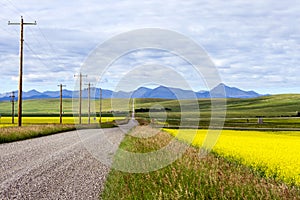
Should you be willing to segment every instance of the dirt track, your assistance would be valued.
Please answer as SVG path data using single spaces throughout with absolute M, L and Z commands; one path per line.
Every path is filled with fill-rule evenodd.
M 118 127 L 111 129 L 103 129 L 103 131 L 98 129 L 73 131 L 34 139 L 0 145 L 0 199 L 99 199 L 99 193 L 103 188 L 104 182 L 109 171 L 109 163 L 111 163 L 113 155 L 117 149 L 120 142 L 123 138 L 124 134 Z M 98 153 L 97 159 L 93 156 Z

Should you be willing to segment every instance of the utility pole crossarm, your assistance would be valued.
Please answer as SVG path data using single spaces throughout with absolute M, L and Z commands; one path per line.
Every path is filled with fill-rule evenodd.
M 25 22 L 21 23 L 24 25 L 37 25 L 37 24 L 36 20 L 34 23 L 23 23 Z M 22 24 L 20 23 L 12 23 L 9 21 L 8 20 L 8 25 L 20 25 Z
M 8 20 L 8 25 L 20 25 L 20 23 L 12 23 L 9 21 Z
M 24 23 L 23 17 L 21 15 L 21 22 L 19 23 L 12 23 L 9 21 L 8 20 L 8 25 L 20 25 L 20 59 L 19 76 L 19 82 L 18 99 L 18 126 L 22 126 L 22 94 L 23 80 L 22 75 L 23 77 L 23 44 L 24 40 L 23 37 L 23 26 L 26 25 L 37 25 L 36 21 L 33 23 Z
M 30 23 L 26 22 L 28 23 L 23 22 L 23 16 L 21 16 L 21 22 L 20 23 L 18 22 L 19 23 L 13 22 L 13 23 L 9 21 L 8 20 L 8 25 L 23 25 L 21 24 L 26 25 L 37 25 L 37 22 L 36 21 L 32 23 L 33 22 Z

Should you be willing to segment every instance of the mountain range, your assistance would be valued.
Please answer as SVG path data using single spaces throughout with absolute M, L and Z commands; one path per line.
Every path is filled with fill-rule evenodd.
M 122 91 L 114 92 L 110 90 L 102 89 L 102 98 L 152 98 L 175 99 L 180 99 L 203 98 L 210 98 L 211 96 L 215 98 L 225 97 L 227 98 L 252 98 L 257 97 L 262 95 L 257 93 L 253 91 L 244 91 L 238 88 L 226 86 L 226 85 L 221 83 L 210 91 L 202 91 L 196 92 L 189 90 L 185 90 L 177 88 L 173 88 L 164 86 L 160 86 L 156 88 L 152 89 L 144 87 L 141 87 L 135 90 L 130 92 L 126 92 Z M 36 90 L 31 90 L 27 92 L 23 92 L 23 99 L 35 99 L 56 98 L 60 97 L 60 91 L 50 91 L 40 92 Z M 79 97 L 79 91 L 73 91 L 64 89 L 63 92 L 63 98 L 68 98 Z M 91 90 L 91 98 L 100 98 L 100 89 L 92 87 Z M 0 101 L 10 100 L 11 93 L 4 93 L 0 95 Z M 88 90 L 84 89 L 82 92 L 82 98 L 88 98 Z M 16 90 L 15 93 L 16 99 L 18 98 L 18 94 Z M 225 96 L 224 96 L 223 92 L 225 89 Z

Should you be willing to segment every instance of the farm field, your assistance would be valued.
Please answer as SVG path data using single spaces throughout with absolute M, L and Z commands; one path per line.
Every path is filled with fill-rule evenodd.
M 199 156 L 200 149 L 194 146 L 189 146 L 183 155 L 174 162 L 160 169 L 143 173 L 131 173 L 120 171 L 116 169 L 111 169 L 102 194 L 100 194 L 100 199 L 271 199 L 300 199 L 300 193 L 299 187 L 287 184 L 273 177 L 267 178 L 264 174 L 260 173 L 243 164 L 231 156 L 218 155 L 217 153 L 209 153 L 205 156 Z M 151 153 L 166 147 L 174 137 L 165 131 L 152 130 L 149 126 L 141 126 L 135 128 L 131 133 L 126 135 L 119 148 L 126 151 L 138 153 Z M 114 163 L 121 167 L 124 159 L 124 166 L 140 166 L 140 159 L 134 159 L 128 163 L 122 156 L 123 154 L 121 150 L 119 157 L 118 152 L 114 158 Z M 145 138 L 136 137 L 140 134 L 146 134 L 153 131 L 157 133 L 151 137 Z M 225 139 L 220 138 L 220 143 L 217 147 L 222 148 L 221 144 L 227 147 L 229 141 L 225 136 Z M 205 137 L 205 131 L 200 133 L 194 143 L 196 145 Z M 191 130 L 184 130 L 187 136 L 191 136 Z M 232 152 L 223 150 L 228 155 L 232 155 Z M 230 138 L 236 134 L 228 132 Z M 175 144 L 182 142 L 175 140 Z M 249 148 L 246 145 L 245 150 L 249 150 Z M 141 167 L 146 167 L 149 165 L 142 165 Z M 154 160 L 149 158 L 150 163 Z M 184 138 L 189 140 L 194 138 Z M 164 159 L 159 157 L 156 159 Z
M 295 116 L 300 109 L 300 94 L 284 94 L 282 95 L 276 95 L 264 96 L 256 98 L 237 99 L 233 98 L 226 99 L 226 118 L 256 118 L 260 116 L 268 118 L 272 117 L 286 117 Z M 161 100 L 157 101 L 149 99 L 136 99 L 136 107 L 149 108 L 156 104 L 160 104 L 162 107 L 171 109 L 170 113 L 170 117 L 176 118 L 176 116 L 179 117 L 180 111 L 180 103 L 185 106 L 190 106 L 189 108 L 192 112 L 197 106 L 190 104 L 194 101 L 188 100 Z M 200 110 L 200 118 L 209 118 L 211 110 L 211 99 L 198 99 L 198 107 Z M 196 117 L 191 113 L 191 117 Z M 218 101 L 218 99 L 214 99 L 214 101 Z
M 246 99 L 227 99 L 226 112 L 225 127 L 275 128 L 300 128 L 300 95 L 296 94 L 285 94 L 281 95 L 264 96 L 256 98 Z M 160 124 L 164 124 L 172 126 L 179 126 L 182 115 L 180 106 L 185 106 L 187 109 L 184 114 L 184 118 L 185 124 L 198 125 L 202 128 L 208 128 L 210 121 L 211 103 L 211 99 L 197 99 L 198 104 L 195 105 L 195 101 L 187 100 L 152 99 L 135 99 L 135 106 L 136 110 L 141 109 L 148 110 L 143 112 L 136 112 L 135 117 L 149 119 L 154 116 Z M 37 99 L 35 100 L 25 100 L 23 103 L 23 116 L 59 116 L 59 99 Z M 126 117 L 131 109 L 128 105 L 128 99 L 104 99 L 102 103 L 103 107 L 102 111 L 108 116 L 119 116 Z M 64 116 L 73 116 L 73 102 L 76 106 L 76 101 L 72 102 L 72 99 L 64 99 L 63 106 Z M 11 115 L 11 104 L 7 100 L 0 103 L 0 113 L 2 117 Z M 99 109 L 99 99 L 91 100 L 91 110 L 98 115 Z M 152 111 L 152 117 L 149 110 L 157 105 L 169 111 L 165 112 L 158 112 Z M 87 99 L 83 99 L 82 110 L 83 115 L 87 116 Z M 257 124 L 259 116 L 263 118 L 263 124 Z M 199 108 L 200 113 L 194 111 Z M 69 123 L 66 117 L 66 123 Z M 196 122 L 198 119 L 199 123 Z
M 240 99 L 226 99 L 227 105 L 226 118 L 255 118 L 259 116 L 267 117 L 286 117 L 295 116 L 300 109 L 300 94 L 286 94 L 282 95 L 278 95 L 264 96 L 256 98 Z M 180 103 L 185 106 L 190 106 L 191 113 L 190 117 L 195 117 L 192 112 L 197 106 L 199 108 L 201 117 L 206 118 L 210 118 L 211 104 L 211 99 L 198 99 L 198 106 L 193 104 L 196 100 L 183 100 L 157 99 L 135 99 L 135 108 L 150 108 L 158 104 L 165 108 L 169 108 L 168 116 L 171 118 L 176 118 L 180 117 Z M 59 99 L 37 99 L 33 100 L 23 100 L 23 114 L 43 114 L 47 115 L 54 114 L 59 114 Z M 128 103 L 128 99 L 104 99 L 102 103 L 103 107 L 102 112 L 119 111 L 127 111 L 131 109 L 122 104 Z M 8 101 L 2 101 L 0 104 L 0 115 L 11 115 L 11 103 Z M 63 110 L 65 114 L 73 114 L 73 104 L 72 99 L 63 99 Z M 91 107 L 92 111 L 99 112 L 99 99 L 95 100 L 91 100 Z M 82 112 L 87 114 L 87 99 L 83 99 L 82 108 Z M 143 112 L 136 115 L 144 116 Z M 17 113 L 17 107 L 15 104 L 15 113 Z M 74 103 L 77 103 L 75 99 Z
M 266 177 L 275 179 L 277 181 L 282 181 L 288 184 L 300 186 L 300 166 L 299 168 L 300 160 L 300 133 L 291 131 L 273 132 L 263 131 L 247 131 L 223 130 L 216 144 L 213 149 L 214 152 L 221 156 L 230 160 L 237 161 L 249 167 L 261 175 Z M 201 147 L 204 139 L 207 133 L 207 130 L 197 130 L 197 134 L 195 136 L 195 131 L 191 130 L 180 130 L 180 135 L 178 139 L 186 141 L 190 141 L 193 146 Z M 178 130 L 170 129 L 163 129 L 175 137 L 178 135 Z
M 23 100 L 23 114 L 28 115 L 59 115 L 59 106 L 60 104 L 59 99 L 35 99 L 31 100 Z M 102 111 L 107 112 L 111 111 L 113 106 L 115 105 L 122 105 L 128 100 L 124 99 L 114 99 L 111 103 L 111 99 L 104 99 L 102 103 Z M 77 113 L 77 108 L 78 100 L 75 98 L 74 103 L 72 99 L 63 99 L 63 112 L 68 115 L 73 114 L 73 103 Z M 0 113 L 3 117 L 3 115 L 11 115 L 11 103 L 8 101 L 2 101 L 0 104 Z M 99 107 L 99 99 L 97 100 L 91 100 L 91 112 L 99 112 L 100 108 Z M 88 100 L 83 98 L 82 105 L 82 113 L 88 113 Z M 17 102 L 15 105 L 15 113 L 17 113 Z M 120 106 L 118 107 L 114 109 L 120 109 Z M 121 106 L 121 110 L 124 110 Z
M 59 124 L 60 120 L 60 118 L 58 117 L 23 117 L 22 119 L 23 125 L 43 124 Z M 17 126 L 17 117 L 15 117 L 15 122 L 13 125 L 11 122 L 11 117 L 1 117 L 0 120 L 0 127 Z M 78 120 L 77 117 L 63 117 L 63 124 L 73 124 L 78 123 L 77 120 Z M 101 120 L 101 122 L 105 123 L 106 122 L 111 122 L 115 120 L 121 120 L 125 118 L 123 117 L 102 117 Z M 98 117 L 91 117 L 90 119 L 90 123 L 93 124 L 98 124 L 100 118 Z M 82 124 L 88 124 L 88 117 L 82 117 Z

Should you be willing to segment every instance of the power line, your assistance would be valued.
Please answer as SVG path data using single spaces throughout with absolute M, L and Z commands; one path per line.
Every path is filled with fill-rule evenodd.
M 39 50 L 40 48 L 40 52 L 48 53 L 46 54 L 51 57 L 53 57 L 50 59 L 46 59 L 42 58 L 32 50 L 33 49 L 29 47 L 29 48 L 39 59 L 45 66 L 49 68 L 49 66 L 59 66 L 59 64 L 56 59 L 52 59 L 52 58 L 57 58 L 57 51 L 55 51 L 53 46 L 51 45 L 49 41 L 41 30 L 39 26 L 37 26 L 38 29 L 36 30 L 39 30 L 40 34 L 39 34 L 35 31 L 32 30 L 34 29 L 29 28 L 29 32 L 35 40 L 37 43 Z
M 22 16 L 26 16 L 24 15 L 25 13 L 19 9 L 16 5 L 9 0 L 6 0 L 11 6 L 14 10 L 14 11 L 11 9 L 9 9 L 19 15 L 21 14 Z M 29 17 L 31 18 L 30 15 Z
M 53 52 L 54 54 L 56 52 L 53 46 L 49 41 L 45 35 L 42 31 L 38 25 L 38 29 L 45 40 L 48 44 L 50 48 Z
M 57 58 L 59 57 L 55 47 L 50 42 L 46 35 L 40 26 L 41 25 L 37 25 L 37 31 L 34 31 L 34 29 L 28 27 L 27 35 L 29 33 L 29 37 L 33 39 L 35 42 L 30 44 L 25 41 L 24 42 L 26 49 L 30 51 L 39 62 L 48 69 L 52 67 L 53 66 L 61 66 L 61 64 Z M 10 13 L 18 14 L 19 16 L 21 12 L 23 16 L 28 16 L 25 18 L 33 19 L 28 13 L 19 8 L 20 6 L 16 4 L 9 0 L 4 1 L 0 2 L 0 6 Z M 5 31 L 7 34 L 12 35 L 19 35 L 19 31 L 15 26 L 11 29 L 7 29 L 2 26 L 0 29 L 1 30 Z M 35 52 L 43 52 L 43 54 L 47 54 L 47 57 L 51 55 L 51 59 L 47 59 L 42 55 L 41 54 Z M 8 21 L 5 18 L 0 16 L 0 20 L 4 20 Z M 26 55 L 25 51 L 24 52 Z
M 43 49 L 43 52 L 45 52 L 47 51 L 49 55 L 55 55 L 57 54 L 57 51 L 55 51 L 53 46 L 46 37 L 44 33 L 42 31 L 39 26 L 37 26 L 38 30 L 40 34 L 39 34 L 35 31 L 32 30 L 34 29 L 29 28 L 29 32 L 35 40 L 37 42 L 38 46 L 38 47 Z M 48 61 L 50 61 L 54 64 L 57 65 L 57 63 L 52 61 L 56 61 L 52 59 Z M 54 57 L 56 56 L 52 56 Z
M 37 46 L 41 49 L 43 50 L 40 52 L 45 52 L 49 50 L 49 48 L 47 48 L 47 44 L 46 46 L 45 42 L 42 41 L 43 39 L 38 32 L 31 28 L 28 28 L 27 34 L 28 32 L 31 36 L 36 42 Z M 38 26 L 37 25 L 37 29 L 34 29 L 37 30 L 38 30 Z
M 39 25 L 37 25 L 37 29 L 40 33 L 40 35 L 38 34 L 30 28 L 29 29 L 29 33 L 32 34 L 33 38 L 37 41 L 38 45 L 39 48 L 43 48 L 43 52 L 49 51 L 52 52 L 47 54 L 54 55 L 53 57 L 55 57 L 56 53 L 53 46 L 49 41 L 41 29 Z M 1 4 L 9 9 L 10 11 L 15 13 L 19 15 L 20 14 L 22 13 L 23 16 L 27 16 L 27 18 L 29 18 L 33 20 L 33 18 L 25 12 L 24 12 L 15 5 L 12 1 L 8 0 L 6 0 L 6 4 L 5 2 L 1 2 L 0 4 Z M 42 63 L 47 67 L 48 67 L 52 64 L 56 65 L 59 64 L 52 59 L 48 60 L 47 59 L 47 64 L 44 63 L 46 62 L 41 60 L 43 60 L 41 57 L 37 56 Z M 45 46 L 41 40 L 37 38 L 44 38 L 45 42 L 49 48 L 50 49 L 44 48 Z M 32 52 L 32 48 L 30 48 L 28 44 L 24 44 L 27 45 L 31 52 L 37 55 L 33 50 Z M 16 30 L 15 31 L 18 35 L 18 31 Z M 9 31 L 4 29 L 6 31 L 9 33 L 10 33 Z M 50 64 L 49 62 L 50 60 Z
M 49 65 L 45 63 L 41 57 L 32 49 L 28 43 L 24 41 L 24 43 L 29 50 L 33 53 L 36 58 L 38 58 L 41 63 L 46 67 L 50 66 Z
M 10 30 L 4 27 L 5 26 L 0 26 L 0 28 L 6 32 L 11 35 L 13 33 L 19 35 L 17 30 L 16 29 L 12 32 L 10 28 Z M 4 21 L 7 21 L 7 19 L 0 16 L 0 19 Z M 0 5 L 2 8 L 4 7 Z

